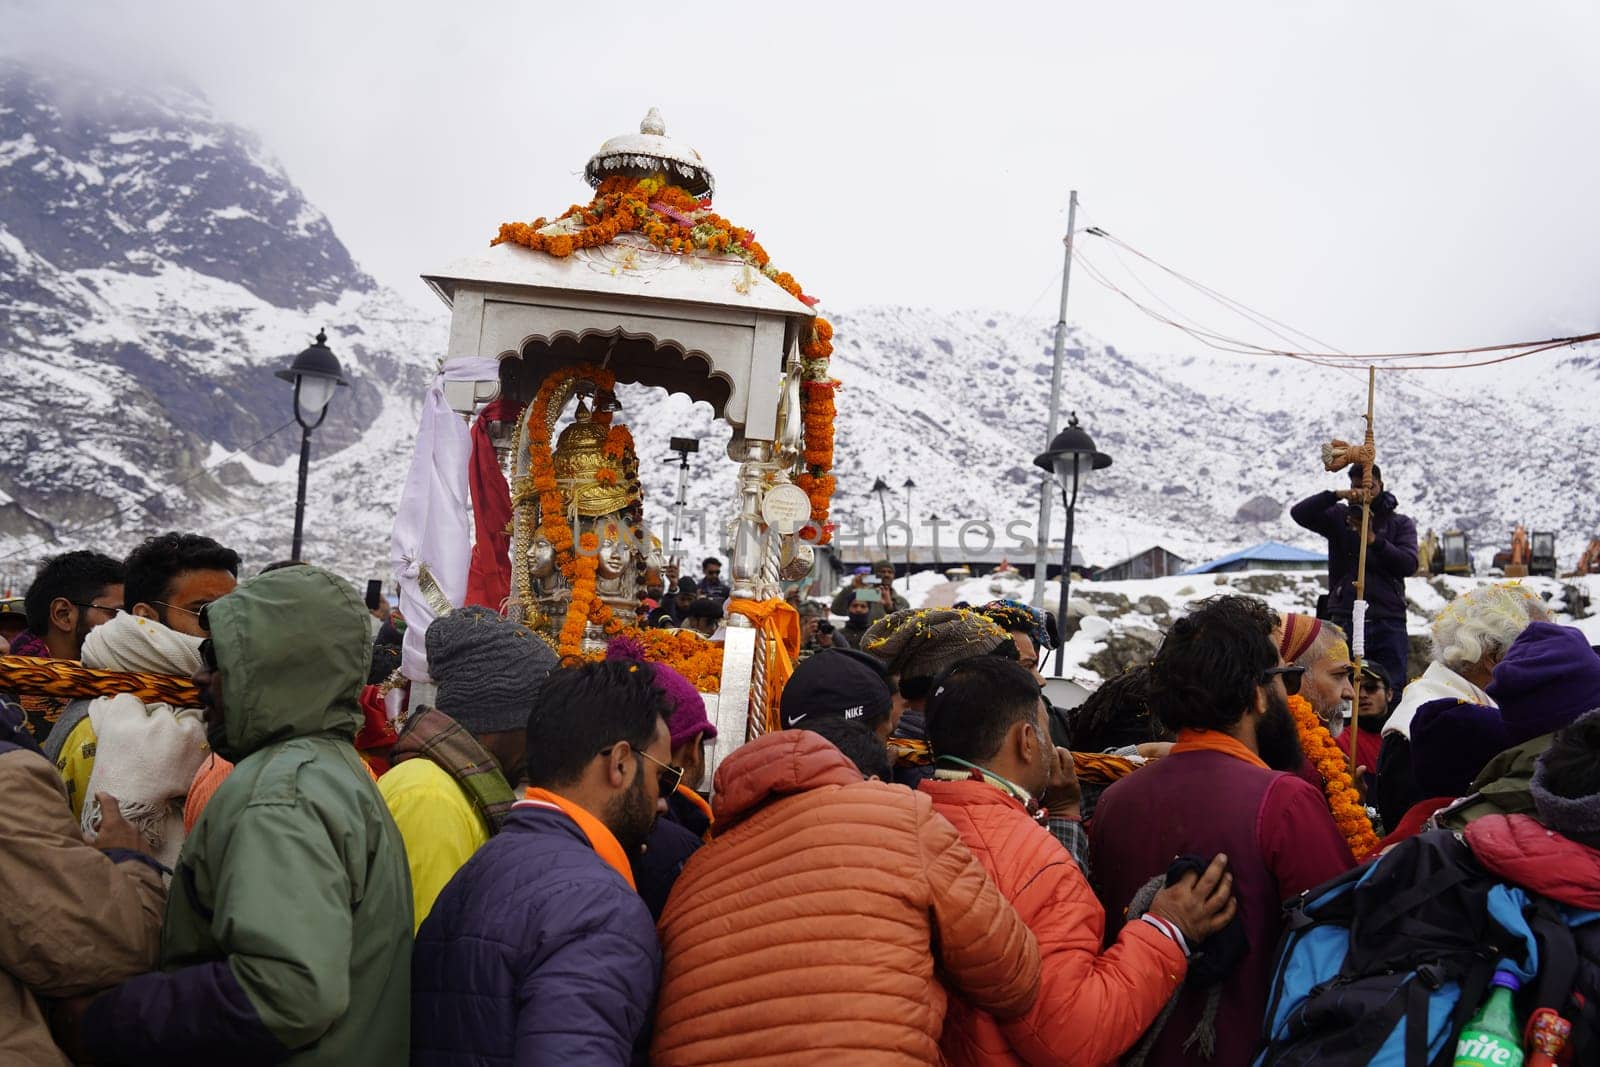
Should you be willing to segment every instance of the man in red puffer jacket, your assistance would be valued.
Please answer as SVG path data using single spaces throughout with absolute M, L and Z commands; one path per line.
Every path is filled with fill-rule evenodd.
M 926 709 L 927 730 L 935 758 L 935 775 L 918 786 L 951 823 L 1039 941 L 1041 960 L 1040 993 L 1029 1013 L 1006 1024 L 969 1002 L 952 999 L 940 1049 L 951 1065 L 1044 1064 L 1085 1067 L 1114 1063 L 1149 1028 L 1186 974 L 1188 951 L 1228 923 L 1235 911 L 1225 857 L 1218 857 L 1201 878 L 1192 874 L 1155 894 L 1143 920 L 1126 924 L 1110 948 L 1101 952 L 1106 915 L 1070 853 L 1040 824 L 1040 803 L 1052 781 L 1063 787 L 1062 760 L 1072 757 L 1051 742 L 1046 708 L 1032 672 L 1017 663 L 995 657 L 979 657 L 955 665 L 936 681 Z

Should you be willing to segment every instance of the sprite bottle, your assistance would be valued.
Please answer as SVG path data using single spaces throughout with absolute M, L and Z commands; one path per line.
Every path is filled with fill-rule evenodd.
M 1515 974 L 1506 969 L 1497 969 L 1491 981 L 1489 996 L 1465 1026 L 1457 1045 L 1454 1067 L 1523 1067 L 1524 1055 L 1520 1041 L 1521 1028 L 1516 1021 L 1513 997 L 1520 984 Z

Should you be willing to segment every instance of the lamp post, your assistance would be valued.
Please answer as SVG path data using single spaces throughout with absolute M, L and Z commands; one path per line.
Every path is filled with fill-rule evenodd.
M 1059 636 L 1055 672 L 1058 677 L 1063 673 L 1069 588 L 1076 501 L 1082 480 L 1090 471 L 1105 469 L 1113 463 L 1110 456 L 1097 451 L 1090 435 L 1080 425 L 1074 411 L 1066 427 L 1053 438 L 1047 451 L 1035 457 L 1035 465 L 1053 474 L 1061 488 L 1066 511 L 1066 521 L 1058 607 Z M 1048 531 L 1041 531 L 1042 536 L 1047 536 Z
M 912 491 L 916 486 L 913 480 L 909 476 L 903 485 L 906 495 L 906 523 L 908 531 L 908 539 L 906 549 L 907 562 L 906 589 L 909 598 L 910 588 L 910 579 L 913 562 L 913 555 L 914 527 L 912 523 Z
M 325 330 L 319 330 L 314 343 L 297 355 L 289 367 L 276 373 L 276 377 L 294 384 L 294 415 L 303 431 L 299 465 L 298 487 L 291 559 L 301 560 L 311 434 L 325 419 L 328 407 L 337 388 L 349 384 L 343 379 L 340 363 L 328 347 Z
M 887 529 L 887 512 L 886 497 L 890 490 L 890 486 L 880 477 L 877 477 L 869 492 L 877 496 L 880 506 L 881 520 L 879 534 L 879 539 L 884 558 L 888 558 Z

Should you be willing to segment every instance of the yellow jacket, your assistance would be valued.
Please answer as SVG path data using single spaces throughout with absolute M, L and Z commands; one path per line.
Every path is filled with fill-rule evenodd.
M 97 743 L 96 733 L 88 716 L 84 716 L 70 732 L 56 760 L 56 766 L 64 781 L 68 799 L 74 819 L 80 819 L 89 781 L 94 766 Z
M 412 886 L 415 929 L 419 929 L 444 886 L 490 836 L 489 827 L 464 790 L 447 772 L 427 758 L 413 758 L 395 765 L 378 780 L 378 788 L 404 841 Z

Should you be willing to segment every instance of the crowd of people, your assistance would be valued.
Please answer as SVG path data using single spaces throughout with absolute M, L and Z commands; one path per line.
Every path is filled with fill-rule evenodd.
M 6 1063 L 581 1064 L 1246 1064 L 1295 1027 L 1272 1027 L 1294 978 L 1279 950 L 1293 908 L 1441 833 L 1462 832 L 1504 879 L 1556 856 L 1573 878 L 1527 890 L 1599 911 L 1600 798 L 1600 657 L 1524 586 L 1502 582 L 1455 597 L 1432 622 L 1432 661 L 1416 680 L 1380 660 L 1356 663 L 1337 619 L 1274 612 L 1250 596 L 1217 595 L 1177 618 L 1150 664 L 1108 681 L 1076 710 L 1052 707 L 1036 666 L 1060 635 L 1047 615 L 1018 601 L 913 611 L 881 572 L 856 574 L 830 603 L 807 607 L 804 650 L 781 695 L 781 728 L 726 747 L 692 683 L 623 636 L 597 661 L 561 662 L 546 638 L 483 607 L 457 608 L 426 630 L 431 702 L 397 709 L 389 689 L 403 619 L 315 565 L 275 564 L 241 583 L 239 555 L 204 536 L 171 533 L 145 541 L 124 561 L 79 551 L 46 562 L 26 596 L 26 629 L 9 643 L 19 691 L 0 706 L 0 1060 Z M 728 592 L 715 559 L 663 609 L 679 623 L 717 624 Z M 89 668 L 101 690 L 65 692 L 73 664 Z

